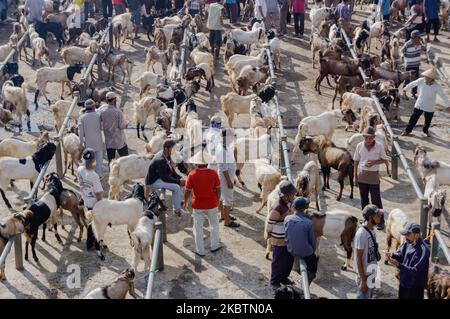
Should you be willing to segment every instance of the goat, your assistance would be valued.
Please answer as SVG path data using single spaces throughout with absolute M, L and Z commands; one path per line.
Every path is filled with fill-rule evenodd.
M 131 83 L 131 77 L 133 62 L 128 58 L 126 54 L 115 54 L 110 50 L 105 57 L 105 63 L 108 67 L 108 77 L 107 81 L 110 81 L 112 72 L 112 81 L 114 81 L 115 75 L 115 69 L 117 66 L 121 69 L 123 76 L 122 80 L 122 84 L 125 83 L 126 78 L 128 77 L 128 83 L 132 84 Z
M 125 299 L 128 291 L 132 297 L 137 298 L 134 288 L 135 270 L 133 269 L 125 269 L 115 281 L 108 285 L 101 288 L 97 288 L 88 293 L 83 299 Z
M 230 30 L 228 36 L 225 37 L 229 37 L 234 40 L 235 40 L 239 43 L 246 45 L 250 45 L 257 42 L 262 42 L 264 39 L 263 34 L 264 36 L 264 29 L 261 27 L 251 31 L 244 31 L 240 29 L 234 29 Z
M 25 158 L 34 154 L 43 144 L 49 140 L 49 135 L 47 131 L 41 131 L 39 137 L 35 140 L 27 142 L 12 138 L 6 138 L 0 142 L 0 157 L 12 157 L 22 159 L 20 158 Z
M 428 201 L 428 221 L 430 229 L 432 224 L 433 218 L 439 219 L 442 213 L 445 208 L 446 194 L 446 190 L 441 188 L 437 180 L 437 175 L 430 175 L 426 177 L 426 183 L 424 192 L 424 196 Z
M 21 87 L 15 87 L 13 82 L 8 80 L 4 83 L 2 88 L 3 104 L 3 108 L 7 107 L 8 103 L 12 105 L 12 107 L 8 109 L 12 112 L 10 113 L 17 115 L 19 122 L 19 130 L 22 131 L 22 116 L 26 115 L 27 126 L 29 131 L 31 131 L 31 125 L 30 112 L 28 109 L 28 101 L 26 93 L 27 86 L 24 82 Z
M 400 232 L 407 226 L 408 220 L 406 215 L 401 209 L 397 208 L 391 211 L 386 222 L 386 232 L 387 236 L 386 239 L 387 247 L 387 251 L 389 254 L 392 243 L 392 239 L 395 239 L 396 243 L 395 250 L 396 252 L 398 250 L 399 246 L 405 242 L 405 238 Z M 389 261 L 385 260 L 385 264 L 387 265 Z
M 136 123 L 137 137 L 140 138 L 139 130 L 141 127 L 142 134 L 144 139 L 148 142 L 148 140 L 144 132 L 145 127 L 148 117 L 153 113 L 155 123 L 157 118 L 163 110 L 167 109 L 167 106 L 163 102 L 156 98 L 152 97 L 144 97 L 138 102 L 134 102 L 134 112 L 133 116 Z
M 324 184 L 321 190 L 329 189 L 329 176 L 331 172 L 331 168 L 337 169 L 339 172 L 338 177 L 338 181 L 340 185 L 340 190 L 336 200 L 340 202 L 344 185 L 344 180 L 347 175 L 350 182 L 351 190 L 349 198 L 353 199 L 353 182 L 354 168 L 352 156 L 350 154 L 346 149 L 337 147 L 332 144 L 332 142 L 321 137 L 316 137 L 306 136 L 301 139 L 300 144 L 300 148 L 304 154 L 310 153 L 314 153 L 318 154 L 319 161 L 321 166 L 321 170 L 323 174 Z
M 24 215 L 20 213 L 16 213 L 14 214 L 10 214 L 3 218 L 0 222 L 0 255 L 2 255 L 8 241 L 14 236 L 20 236 L 25 230 L 23 223 L 24 223 Z M 0 280 L 6 280 L 5 269 L 5 262 L 0 267 Z
M 128 35 L 129 34 L 133 32 L 133 25 L 131 20 L 132 16 L 130 12 L 129 12 L 118 15 L 116 15 L 112 20 L 112 25 L 114 40 L 115 47 L 120 50 L 120 46 L 122 35 L 123 37 L 123 41 L 124 43 Z
M 434 264 L 428 274 L 427 291 L 428 299 L 450 299 L 450 272 Z
M 309 11 L 309 16 L 311 23 L 312 27 L 311 28 L 311 32 L 318 30 L 321 23 L 329 17 L 330 17 L 332 13 L 332 9 L 330 8 L 325 7 L 321 8 L 311 8 L 310 13 Z
M 62 146 L 64 154 L 64 170 L 63 177 L 66 175 L 69 163 L 69 154 L 71 161 L 71 172 L 74 177 L 75 175 L 75 181 L 77 181 L 74 171 L 76 163 L 78 167 L 78 164 L 81 159 L 83 148 L 81 144 L 80 140 L 76 132 L 76 127 L 72 127 L 68 133 L 63 136 L 62 142 Z
M 63 99 L 64 91 L 64 84 L 68 84 L 69 90 L 71 90 L 71 86 L 70 82 L 73 81 L 75 73 L 80 73 L 83 68 L 82 64 L 77 64 L 73 66 L 53 67 L 43 67 L 37 70 L 36 75 L 36 83 L 38 88 L 35 93 L 34 102 L 36 106 L 36 109 L 38 109 L 38 100 L 39 94 L 41 91 L 49 104 L 52 104 L 46 94 L 46 88 L 48 83 L 53 82 L 61 83 L 61 99 Z
M 365 82 L 359 74 L 358 75 L 352 76 L 346 76 L 342 75 L 337 78 L 336 82 L 335 93 L 333 97 L 332 104 L 332 109 L 334 109 L 334 102 L 336 98 L 338 93 L 339 93 L 341 100 L 340 104 L 341 102 L 342 104 L 342 97 L 344 93 L 348 92 L 354 88 L 360 87 Z
M 231 83 L 232 81 L 232 88 L 236 90 L 239 95 L 245 95 L 247 91 L 250 87 L 254 87 L 258 83 L 266 81 L 269 75 L 268 67 L 254 67 L 250 65 L 244 67 L 243 67 L 239 74 L 235 77 L 232 76 Z
M 295 181 L 295 185 L 298 191 L 296 195 L 306 197 L 309 199 L 311 195 L 314 189 L 315 197 L 316 207 L 318 211 L 320 211 L 319 204 L 319 189 L 320 185 L 319 174 L 319 170 L 316 161 L 310 161 L 305 164 L 303 170 L 298 172 Z
M 132 83 L 139 83 L 140 90 L 139 97 L 142 98 L 143 94 L 145 94 L 149 89 L 156 88 L 158 84 L 162 84 L 166 83 L 165 77 L 151 72 L 146 71 L 148 72 L 144 72 Z
M 174 46 L 169 46 L 169 49 L 164 51 L 160 51 L 156 46 L 151 46 L 150 48 L 146 48 L 145 50 L 146 56 L 146 63 L 145 61 L 147 68 L 148 71 L 151 66 L 153 72 L 155 72 L 154 68 L 154 64 L 156 63 L 160 63 L 163 71 L 163 73 L 166 77 L 169 63 L 170 63 L 174 48 L 172 47 Z
M 99 52 L 100 48 L 96 40 L 91 40 L 89 46 L 85 48 L 82 48 L 74 46 L 64 48 L 61 52 L 61 56 L 64 63 L 68 65 L 74 65 L 78 63 L 83 64 L 87 66 L 90 62 L 94 54 Z
M 424 147 L 418 146 L 415 150 L 413 164 L 418 167 L 418 170 L 421 176 L 423 181 L 425 181 L 425 178 L 430 175 L 435 174 L 439 185 L 450 185 L 450 165 L 442 161 L 434 161 L 429 158 L 426 151 Z
M 260 195 L 261 201 L 261 205 L 257 208 L 256 213 L 260 214 L 260 212 L 264 207 L 267 203 L 268 196 L 275 188 L 281 180 L 281 174 L 276 168 L 272 166 L 269 160 L 265 158 L 254 160 L 255 174 L 256 180 L 259 188 L 261 192 Z

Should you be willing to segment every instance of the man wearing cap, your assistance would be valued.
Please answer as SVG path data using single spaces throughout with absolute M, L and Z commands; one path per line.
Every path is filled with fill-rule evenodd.
M 104 134 L 108 161 L 108 165 L 115 157 L 116 150 L 120 157 L 129 155 L 126 141 L 126 137 L 124 131 L 128 125 L 125 121 L 122 112 L 117 107 L 117 98 L 115 92 L 107 92 L 106 97 L 107 105 L 100 108 L 99 111 Z
M 96 161 L 96 165 L 95 170 L 99 177 L 102 178 L 103 172 L 102 168 L 103 150 L 103 142 L 101 132 L 101 121 L 100 116 L 95 110 L 95 102 L 91 99 L 85 100 L 85 114 L 79 117 L 78 125 L 80 141 L 83 148 L 90 148 L 94 150 L 95 154 Z
M 191 158 L 190 163 L 198 167 L 190 172 L 186 181 L 184 201 L 184 209 L 187 210 L 189 199 L 192 193 L 193 223 L 193 228 L 195 245 L 196 249 L 195 253 L 200 257 L 204 257 L 205 253 L 203 235 L 203 226 L 205 217 L 207 218 L 210 226 L 210 248 L 211 252 L 217 252 L 221 247 L 219 241 L 219 229 L 218 206 L 220 195 L 220 182 L 218 174 L 215 170 L 207 168 L 208 163 L 212 162 L 213 158 L 205 151 L 200 151 Z
M 405 67 L 405 71 L 414 71 L 415 73 L 414 78 L 418 78 L 421 60 L 421 55 L 426 52 L 426 47 L 423 42 L 420 36 L 420 31 L 414 29 L 411 33 L 411 39 L 408 40 L 401 49 L 401 53 L 404 58 Z M 413 96 L 415 97 L 418 90 L 414 88 L 412 91 Z M 405 87 L 403 90 L 405 99 L 407 99 Z M 405 80 L 404 84 L 405 86 L 411 81 Z
M 222 138 L 221 143 L 218 144 L 215 153 L 215 160 L 217 164 L 221 187 L 221 198 L 219 206 L 219 209 L 221 213 L 221 217 L 224 221 L 224 226 L 235 228 L 240 226 L 240 223 L 235 222 L 236 218 L 230 215 L 230 212 L 234 202 L 234 182 L 236 166 L 234 156 L 230 147 L 231 144 L 234 138 L 234 133 L 232 129 L 224 128 L 221 132 Z
M 358 182 L 361 200 L 361 208 L 364 208 L 369 202 L 369 193 L 370 195 L 371 203 L 381 209 L 383 208 L 380 190 L 379 165 L 382 164 L 387 163 L 389 158 L 387 156 L 383 145 L 375 140 L 375 128 L 368 126 L 363 132 L 364 140 L 357 145 L 354 156 L 354 173 L 355 181 Z M 384 216 L 378 226 L 380 230 L 384 228 Z
M 307 210 L 309 206 L 309 199 L 299 196 L 294 201 L 295 214 L 287 216 L 284 220 L 286 246 L 289 252 L 294 256 L 303 259 L 306 263 L 309 285 L 316 276 L 318 264 L 318 260 L 315 254 L 316 248 L 316 237 L 314 231 L 312 222 L 307 214 Z
M 399 269 L 399 279 L 400 283 L 399 288 L 399 299 L 424 299 L 424 289 L 427 281 L 429 265 L 430 250 L 420 235 L 420 226 L 415 223 L 408 223 L 404 229 L 400 231 L 401 235 L 405 236 L 406 240 L 399 248 L 399 250 L 395 253 L 390 253 L 386 252 L 386 258 L 389 263 L 395 266 Z
M 83 165 L 80 165 L 77 170 L 77 177 L 80 187 L 80 193 L 85 206 L 87 210 L 92 210 L 97 202 L 103 199 L 103 189 L 99 177 L 95 171 L 96 163 L 96 150 L 87 147 L 82 154 L 83 161 Z M 86 242 L 88 251 L 94 246 L 98 256 L 102 258 L 99 243 L 95 239 L 91 224 L 89 225 L 87 231 L 87 240 Z
M 146 185 L 159 189 L 169 189 L 172 193 L 173 212 L 178 216 L 185 216 L 188 214 L 181 208 L 183 193 L 181 187 L 185 186 L 185 181 L 176 173 L 174 164 L 171 158 L 172 149 L 176 144 L 175 140 L 171 139 L 167 139 L 163 145 L 163 150 L 155 154 L 150 164 L 146 178 Z
M 374 230 L 374 226 L 380 223 L 383 212 L 376 205 L 369 204 L 363 208 L 362 214 L 365 221 L 362 228 L 361 226 L 357 231 L 354 240 L 354 245 L 356 253 L 356 257 L 354 258 L 353 267 L 356 273 L 357 299 L 371 299 L 374 291 L 377 267 L 379 256 L 378 245 L 376 241 L 376 235 Z
M 207 132 L 205 136 L 205 138 L 207 146 L 207 150 L 210 155 L 214 157 L 216 148 L 222 143 L 222 121 L 220 116 L 215 115 L 211 118 L 210 123 L 210 127 Z M 210 163 L 208 166 L 209 168 L 217 170 L 217 163 Z
M 436 102 L 436 96 L 439 95 L 444 100 L 447 107 L 450 107 L 450 100 L 448 96 L 436 81 L 439 77 L 435 69 L 431 68 L 420 75 L 424 76 L 408 84 L 404 89 L 404 91 L 413 88 L 419 88 L 419 95 L 416 101 L 413 112 L 409 120 L 409 122 L 405 130 L 401 135 L 406 136 L 410 134 L 414 128 L 422 114 L 424 114 L 425 120 L 423 131 L 427 136 L 430 136 L 429 129 L 434 114 Z
M 292 210 L 290 208 L 291 204 L 295 197 L 297 190 L 293 184 L 289 181 L 283 181 L 278 185 L 278 190 L 280 197 L 279 201 L 272 207 L 265 225 L 265 231 L 271 245 L 273 254 L 271 268 L 271 276 L 270 283 L 273 289 L 278 289 L 283 284 L 294 284 L 288 278 L 293 266 L 294 257 L 288 250 L 286 246 L 284 221 L 287 216 L 292 214 Z

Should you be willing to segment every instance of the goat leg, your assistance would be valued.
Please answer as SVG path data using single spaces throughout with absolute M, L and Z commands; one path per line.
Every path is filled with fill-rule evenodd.
M 31 249 L 34 261 L 37 263 L 39 262 L 39 260 L 36 253 L 35 248 L 35 246 L 37 238 L 37 230 L 36 232 L 33 236 L 32 240 L 31 241 Z
M 31 131 L 31 121 L 30 116 L 30 112 L 27 108 L 26 112 L 26 116 L 27 124 L 28 131 L 32 132 Z
M 262 200 L 260 207 L 256 210 L 256 213 L 259 214 L 262 209 L 266 206 L 267 202 L 267 200 Z
M 336 199 L 338 201 L 342 200 L 341 199 L 344 186 L 344 180 L 339 176 L 338 180 L 340 187 L 339 193 Z
M 28 254 L 29 242 L 27 238 L 25 245 L 25 254 L 24 259 L 28 261 Z
M 140 127 L 140 123 L 138 121 L 136 128 L 137 134 L 137 138 L 140 139 L 140 130 L 139 132 Z
M 60 244 L 62 244 L 62 241 L 58 233 L 57 227 L 57 223 L 55 222 L 53 225 L 55 233 L 55 237 Z
M 349 170 L 350 170 L 348 176 L 349 174 L 349 183 L 350 181 L 351 192 L 349 198 L 352 199 L 353 199 L 354 183 L 354 170 L 353 165 L 352 165 Z M 344 181 L 344 178 L 343 179 Z
M 64 231 L 65 230 L 64 221 L 64 216 L 63 209 L 60 205 L 60 211 L 61 227 Z
M 148 142 L 148 140 L 147 136 L 146 136 L 144 131 L 145 129 L 145 124 L 141 124 L 141 129 L 142 135 L 145 141 Z
M 41 238 L 43 242 L 46 242 L 46 237 L 45 233 L 47 225 L 46 222 L 43 224 L 43 231 L 42 238 Z

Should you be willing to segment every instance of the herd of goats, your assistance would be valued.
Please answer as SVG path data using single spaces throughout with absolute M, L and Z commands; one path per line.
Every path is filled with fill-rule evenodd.
M 132 269 L 125 270 L 112 285 L 92 291 L 87 297 L 98 298 L 111 297 L 124 298 L 128 291 L 134 296 L 133 281 L 141 258 L 145 260 L 144 270 L 150 268 L 150 252 L 155 222 L 165 206 L 153 192 L 149 199 L 142 184 L 134 184 L 130 198 L 120 201 L 121 187 L 128 181 L 145 178 L 152 156 L 162 149 L 163 141 L 170 136 L 174 105 L 179 107 L 175 128 L 184 129 L 183 142 L 177 133 L 172 133 L 180 142 L 174 147 L 172 158 L 184 174 L 193 168 L 183 161 L 186 152 L 204 144 L 202 126 L 193 97 L 200 91 L 204 79 L 207 92 L 214 89 L 215 60 L 208 39 L 208 30 L 200 15 L 193 16 L 177 14 L 165 17 L 147 17 L 143 24 L 154 44 L 145 50 L 147 71 L 142 72 L 132 81 L 133 63 L 120 47 L 132 34 L 133 27 L 130 13 L 119 14 L 112 19 L 113 43 L 100 44 L 100 36 L 108 27 L 108 21 L 102 18 L 95 23 L 87 22 L 83 30 L 71 28 L 70 16 L 65 11 L 48 13 L 45 21 L 29 25 L 20 9 L 8 44 L 0 46 L 0 61 L 4 60 L 27 29 L 29 41 L 25 41 L 18 47 L 19 59 L 29 60 L 28 50 L 32 51 L 32 64 L 38 63 L 34 103 L 37 110 L 41 92 L 49 104 L 54 118 L 54 127 L 59 133 L 72 102 L 64 99 L 64 86 L 68 85 L 71 95 L 81 87 L 73 80 L 91 61 L 95 54 L 99 54 L 108 71 L 107 81 L 114 81 L 116 68 L 122 72 L 122 83 L 139 86 L 139 99 L 133 103 L 137 137 L 145 139 L 145 155 L 132 154 L 112 161 L 109 170 L 109 199 L 104 199 L 90 212 L 86 212 L 76 192 L 64 188 L 57 174 L 49 173 L 44 182 L 45 195 L 21 212 L 15 212 L 6 217 L 0 226 L 0 254 L 11 236 L 25 233 L 26 241 L 25 259 L 28 260 L 28 248 L 30 244 L 33 258 L 38 263 L 35 247 L 39 225 L 43 225 L 43 241 L 47 222 L 51 225 L 58 241 L 57 220 L 68 209 L 80 229 L 77 240 L 81 241 L 84 227 L 91 223 L 97 242 L 102 241 L 107 226 L 127 225 L 133 250 Z M 293 165 L 299 152 L 317 154 L 317 160 L 308 160 L 295 178 L 298 195 L 310 197 L 314 194 L 318 211 L 320 190 L 319 171 L 323 174 L 323 190 L 329 187 L 330 168 L 338 169 L 339 193 L 336 200 L 341 200 L 345 178 L 349 177 L 353 199 L 353 154 L 357 144 L 363 140 L 362 133 L 356 133 L 346 140 L 345 148 L 337 146 L 331 141 L 335 131 L 345 121 L 347 129 L 362 130 L 368 126 L 376 128 L 376 139 L 388 149 L 389 139 L 371 95 L 374 89 L 387 118 L 399 120 L 400 98 L 398 87 L 407 79 L 413 79 L 413 73 L 397 71 L 400 58 L 400 44 L 406 35 L 402 29 L 392 34 L 371 16 L 359 26 L 345 30 L 351 39 L 359 59 L 347 58 L 348 46 L 341 36 L 341 28 L 328 7 L 310 9 L 312 67 L 315 68 L 315 55 L 319 53 L 319 74 L 315 87 L 319 94 L 322 80 L 332 76 L 336 82 L 332 110 L 301 119 L 295 139 L 292 157 Z M 236 115 L 244 114 L 250 115 L 250 136 L 236 138 L 232 145 L 233 153 L 256 145 L 267 153 L 259 153 L 254 161 L 254 175 L 261 191 L 261 204 L 256 213 L 278 200 L 277 186 L 285 177 L 267 158 L 277 120 L 273 99 L 277 90 L 271 82 L 269 57 L 276 69 L 281 70 L 281 40 L 261 23 L 256 22 L 245 29 L 230 29 L 224 39 L 224 68 L 230 80 L 231 92 L 220 97 L 221 110 L 231 128 Z M 53 157 L 56 147 L 45 130 L 36 140 L 27 142 L 9 138 L 0 141 L 0 192 L 7 207 L 14 211 L 4 191 L 17 180 L 29 180 L 32 186 L 43 165 Z M 29 131 L 30 118 L 27 84 L 19 72 L 19 62 L 7 62 L 0 73 L 3 80 L 2 95 L 3 106 L 0 110 L 0 121 L 6 126 L 18 119 L 18 127 L 22 131 L 22 117 L 26 116 Z M 425 192 L 429 205 L 429 221 L 440 216 L 445 205 L 446 193 L 441 185 L 450 185 L 450 165 L 430 158 L 423 147 L 416 148 L 413 161 L 426 184 Z M 326 211 L 326 217 L 312 215 L 318 242 L 322 235 L 342 244 L 347 253 L 347 259 L 342 269 L 347 269 L 352 253 L 352 243 L 359 220 L 344 210 Z M 70 164 L 73 173 L 83 150 L 74 124 L 63 133 L 62 144 L 65 159 L 64 176 Z M 387 224 L 388 251 L 394 238 L 398 246 L 405 238 L 398 232 L 409 221 L 404 212 L 397 207 L 388 215 Z M 430 275 L 429 297 L 434 298 L 449 298 L 450 274 L 436 267 Z M 98 88 L 92 72 L 88 76 L 86 95 L 100 106 L 110 88 Z M 47 46 L 49 32 L 58 43 L 64 67 L 55 67 Z M 61 99 L 52 104 L 45 91 L 48 83 L 61 83 Z M 184 84 L 177 82 L 184 48 L 189 66 L 183 74 Z M 381 43 L 382 54 L 370 55 L 371 39 Z M 145 126 L 150 115 L 155 123 L 150 140 L 145 133 Z M 76 123 L 84 109 L 76 108 L 70 120 Z M 366 83 L 358 72 L 360 66 L 373 81 Z M 237 163 L 237 179 L 244 186 L 240 173 L 244 163 Z M 340 108 L 334 110 L 334 99 L 340 94 Z M 0 278 L 5 279 L 5 265 L 0 267 Z M 155 73 L 154 64 L 161 65 L 162 74 Z M 268 244 L 266 259 L 271 251 Z

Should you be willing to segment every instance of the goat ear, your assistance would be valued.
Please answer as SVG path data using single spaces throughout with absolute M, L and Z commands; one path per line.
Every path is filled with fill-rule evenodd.
M 2 223 L 1 222 L 0 227 L 5 228 L 6 226 L 6 224 Z

